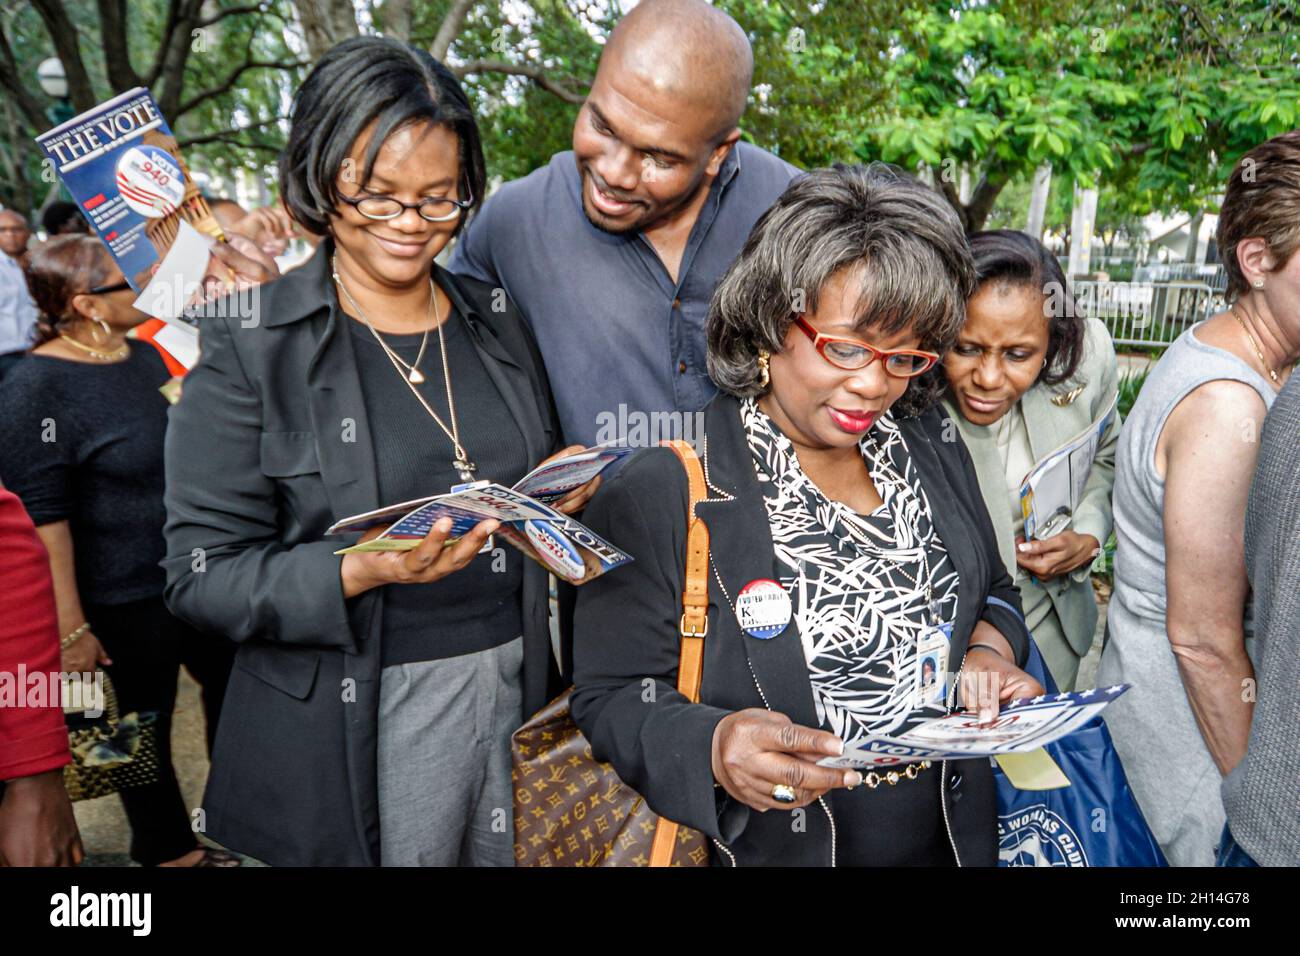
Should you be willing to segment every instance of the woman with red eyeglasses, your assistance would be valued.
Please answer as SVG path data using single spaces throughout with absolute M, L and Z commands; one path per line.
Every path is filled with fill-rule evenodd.
M 1042 692 L 1020 667 L 1029 649 L 1016 589 L 1007 574 L 968 453 L 934 405 L 939 393 L 933 366 L 958 333 L 975 276 L 960 224 L 942 198 L 903 174 L 877 166 L 817 170 L 794 182 L 758 223 L 713 297 L 707 328 L 710 373 L 722 392 L 705 411 L 707 499 L 694 508 L 710 532 L 709 606 L 700 703 L 692 703 L 675 690 L 689 487 L 676 457 L 664 448 L 640 451 L 588 506 L 583 520 L 633 554 L 635 562 L 583 587 L 576 602 L 573 716 L 594 749 L 658 814 L 704 832 L 720 865 L 994 865 L 998 859 L 994 783 L 987 760 L 914 765 L 879 775 L 817 765 L 863 735 L 896 731 L 957 706 L 991 721 L 1008 699 Z
M 183 664 L 202 688 L 209 742 L 215 729 L 233 658 L 233 645 L 226 639 L 202 634 L 170 615 L 163 604 L 164 441 L 169 403 L 159 389 L 172 377 L 154 347 L 126 335 L 149 317 L 134 307 L 136 296 L 103 242 L 86 234 L 56 237 L 33 252 L 28 269 L 29 288 L 39 311 L 38 343 L 0 384 L 0 482 L 22 500 L 49 555 L 54 586 L 63 672 L 90 673 L 102 666 L 111 679 L 121 713 L 156 712 L 159 780 L 120 792 L 131 831 L 130 857 L 144 866 L 238 866 L 237 857 L 203 847 L 197 840 L 170 758 L 170 731 L 179 667 Z M 241 263 L 255 269 L 242 255 L 224 247 L 215 255 L 222 264 Z

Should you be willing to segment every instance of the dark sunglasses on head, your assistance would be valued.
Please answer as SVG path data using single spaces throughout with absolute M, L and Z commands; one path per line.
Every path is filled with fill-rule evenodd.
M 124 279 L 116 284 L 96 286 L 91 288 L 84 294 L 93 295 L 98 295 L 127 290 L 131 288 L 129 282 Z
M 919 375 L 930 369 L 940 359 L 937 354 L 920 350 L 884 350 L 854 339 L 825 335 L 813 328 L 802 315 L 794 315 L 794 324 L 812 340 L 814 347 L 823 358 L 831 364 L 843 370 L 858 370 L 866 367 L 873 361 L 879 359 L 889 375 L 900 378 L 911 378 Z

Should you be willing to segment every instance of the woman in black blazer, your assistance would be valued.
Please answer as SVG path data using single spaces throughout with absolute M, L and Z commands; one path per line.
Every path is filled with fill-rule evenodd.
M 710 371 L 723 392 L 705 411 L 704 463 L 709 497 L 695 508 L 711 535 L 710 604 L 700 704 L 689 703 L 675 689 L 688 498 L 686 476 L 672 452 L 657 448 L 638 453 L 587 509 L 584 520 L 633 555 L 635 563 L 580 588 L 576 611 L 572 714 L 594 748 L 656 812 L 708 834 L 721 864 L 993 865 L 996 860 L 995 792 L 986 759 L 922 766 L 885 778 L 817 765 L 864 732 L 896 730 L 960 704 L 989 720 L 1005 700 L 1042 691 L 1021 668 L 1029 643 L 969 457 L 956 431 L 933 407 L 937 388 L 931 368 L 959 329 L 974 273 L 958 220 L 934 192 L 885 168 L 837 167 L 799 178 L 758 222 L 739 258 L 715 292 L 708 325 Z
M 281 170 L 282 194 L 294 220 L 326 239 L 308 263 L 251 295 L 223 300 L 202 319 L 202 360 L 187 378 L 167 438 L 167 600 L 175 614 L 239 644 L 204 803 L 207 834 L 226 846 L 278 865 L 513 864 L 509 735 L 556 688 L 547 624 L 546 574 L 510 547 L 483 547 L 496 522 L 483 522 L 453 545 L 440 525 L 412 552 L 335 554 L 358 536 L 324 537 L 337 519 L 482 478 L 510 484 L 558 448 L 558 430 L 540 356 L 518 313 L 495 289 L 451 275 L 433 263 L 484 192 L 485 172 L 478 135 L 466 96 L 451 73 L 425 53 L 395 41 L 369 37 L 345 41 L 324 56 L 299 91 Z M 584 487 L 559 505 L 577 510 L 592 489 Z

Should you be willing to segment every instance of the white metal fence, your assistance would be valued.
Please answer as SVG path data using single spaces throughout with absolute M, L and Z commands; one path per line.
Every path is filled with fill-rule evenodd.
M 1163 348 L 1171 344 L 1187 327 L 1207 318 L 1223 308 L 1223 287 L 1215 276 L 1201 276 L 1196 278 L 1125 282 L 1076 280 L 1071 284 L 1077 304 L 1084 315 L 1097 318 L 1106 323 L 1117 345 Z

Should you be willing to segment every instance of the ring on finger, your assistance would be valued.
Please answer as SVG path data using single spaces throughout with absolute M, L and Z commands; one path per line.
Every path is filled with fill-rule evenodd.
M 796 802 L 797 796 L 794 788 L 786 784 L 777 784 L 773 786 L 772 793 L 773 799 L 779 802 L 788 804 Z

